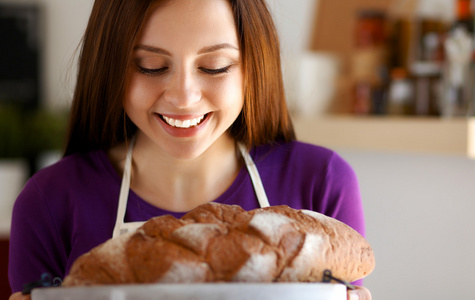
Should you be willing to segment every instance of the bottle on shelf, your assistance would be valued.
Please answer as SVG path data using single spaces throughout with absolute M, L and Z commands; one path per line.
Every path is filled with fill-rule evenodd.
M 353 54 L 352 65 L 352 74 L 354 82 L 353 97 L 353 112 L 356 114 L 362 114 L 381 113 L 384 105 L 386 95 L 388 74 L 387 70 L 386 27 L 386 16 L 383 11 L 371 9 L 365 9 L 358 12 L 357 21 L 355 31 L 355 50 Z
M 451 33 L 445 43 L 447 58 L 444 68 L 443 76 L 442 111 L 442 115 L 446 117 L 461 116 L 467 115 L 469 111 L 469 105 L 473 97 L 472 88 L 473 80 L 470 68 L 472 63 L 473 39 L 467 30 L 463 27 L 456 27 Z
M 410 65 L 410 70 L 414 83 L 415 94 L 414 109 L 415 114 L 421 116 L 439 116 L 441 110 L 442 72 L 446 54 L 444 46 L 447 32 L 450 25 L 448 21 L 442 17 L 442 11 L 431 6 L 426 3 L 420 9 L 418 17 L 415 22 L 416 32 L 415 53 L 412 61 Z
M 459 27 L 463 27 L 468 32 L 473 35 L 474 31 L 474 23 L 472 1 L 474 0 L 455 0 L 455 19 L 452 25 L 453 28 Z
M 447 117 L 471 115 L 475 94 L 474 92 L 475 74 L 474 20 L 473 15 L 472 0 L 456 0 L 456 16 L 444 44 L 445 48 L 446 58 L 443 70 L 443 84 L 441 96 L 441 115 Z

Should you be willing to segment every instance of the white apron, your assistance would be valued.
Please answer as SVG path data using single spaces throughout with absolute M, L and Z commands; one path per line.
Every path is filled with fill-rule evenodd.
M 130 143 L 127 154 L 122 178 L 116 222 L 113 232 L 113 238 L 117 237 L 125 233 L 134 231 L 141 226 L 146 222 L 129 222 L 125 223 L 124 220 L 127 204 L 130 186 L 132 163 L 132 154 L 135 141 L 134 137 Z M 241 144 L 238 144 L 240 150 L 251 178 L 257 198 L 261 207 L 266 207 L 270 206 L 259 174 L 257 168 L 245 146 Z

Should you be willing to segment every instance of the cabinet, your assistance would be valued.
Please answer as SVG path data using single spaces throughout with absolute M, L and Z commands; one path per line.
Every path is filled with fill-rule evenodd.
M 299 140 L 332 148 L 385 151 L 428 154 L 439 154 L 462 155 L 475 159 L 475 118 L 456 118 L 446 119 L 434 117 L 385 117 L 341 116 L 318 116 L 314 117 L 293 117 L 294 126 Z
M 11 294 L 11 291 L 8 279 L 8 246 L 9 244 L 8 239 L 2 236 L 0 239 L 0 270 L 1 268 L 0 277 L 0 299 L 8 299 Z
M 0 221 L 0 299 L 8 299 L 11 293 L 11 291 L 8 279 L 8 264 L 9 242 L 9 238 L 11 218 L 6 218 L 1 220 Z

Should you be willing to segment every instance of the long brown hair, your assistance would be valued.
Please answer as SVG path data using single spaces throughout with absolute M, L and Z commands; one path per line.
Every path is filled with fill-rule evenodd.
M 135 133 L 136 127 L 125 114 L 123 106 L 127 82 L 127 70 L 134 45 L 148 16 L 161 1 L 153 0 L 96 0 L 94 4 L 86 31 L 82 41 L 77 82 L 72 104 L 65 156 L 75 153 L 101 149 L 106 150 L 125 141 Z M 250 147 L 279 140 L 288 141 L 296 139 L 287 109 L 281 71 L 279 42 L 274 24 L 264 0 L 229 0 L 232 8 L 239 38 L 244 72 L 244 105 L 241 113 L 229 130 L 234 138 Z

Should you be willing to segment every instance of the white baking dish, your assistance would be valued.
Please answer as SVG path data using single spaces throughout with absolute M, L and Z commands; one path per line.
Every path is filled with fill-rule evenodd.
M 213 283 L 206 283 L 204 284 L 145 284 L 102 286 L 82 287 L 58 287 L 34 289 L 32 292 L 32 300 L 85 300 L 133 300 L 157 299 L 176 300 L 236 300 L 249 299 L 256 300 L 260 299 L 264 300 L 296 300 L 346 300 L 346 286 L 341 284 L 325 283 Z

